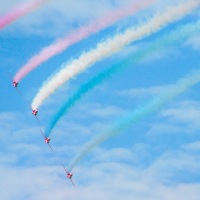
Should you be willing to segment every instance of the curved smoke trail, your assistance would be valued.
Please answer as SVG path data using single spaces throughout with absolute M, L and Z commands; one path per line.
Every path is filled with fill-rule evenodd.
M 164 91 L 159 95 L 149 102 L 144 106 L 136 110 L 135 110 L 124 117 L 115 122 L 111 127 L 102 134 L 96 136 L 86 144 L 82 150 L 73 158 L 68 167 L 68 170 L 71 171 L 84 156 L 96 146 L 101 143 L 123 131 L 125 129 L 132 125 L 133 125 L 142 120 L 146 117 L 155 112 L 160 110 L 161 108 L 171 100 L 185 91 L 194 85 L 200 82 L 200 69 L 192 71 L 189 75 L 188 75 L 181 79 L 175 84 L 170 86 Z
M 61 118 L 65 114 L 69 111 L 69 109 L 73 107 L 77 101 L 78 101 L 88 92 L 101 83 L 109 78 L 116 73 L 121 71 L 123 69 L 140 61 L 154 52 L 159 50 L 159 51 L 163 48 L 165 48 L 170 45 L 178 46 L 182 41 L 186 40 L 188 36 L 193 34 L 200 30 L 200 21 L 198 21 L 198 22 L 178 27 L 177 30 L 176 30 L 157 40 L 151 44 L 135 53 L 130 55 L 128 59 L 125 59 L 109 68 L 105 70 L 90 80 L 79 88 L 74 95 L 67 100 L 61 107 L 59 110 L 52 118 L 46 129 L 45 134 L 48 137 L 51 133 L 53 129 Z
M 10 24 L 21 17 L 36 9 L 42 4 L 43 4 L 47 1 L 49 0 L 34 0 L 36 1 L 27 2 L 21 5 L 20 5 L 16 8 L 12 10 L 4 16 L 0 18 L 0 29 L 2 29 L 6 26 Z
M 21 67 L 14 77 L 14 81 L 18 82 L 33 70 L 46 61 L 57 54 L 61 53 L 63 51 L 68 47 L 87 37 L 91 34 L 93 34 L 113 24 L 122 18 L 130 15 L 146 7 L 155 1 L 156 0 L 145 0 L 144 2 L 140 4 L 141 5 L 135 3 L 135 2 L 127 7 L 118 9 L 113 11 L 97 20 L 86 26 L 79 28 L 63 38 L 58 39 L 52 44 L 44 48 L 37 54 L 30 59 L 25 65 Z
M 96 48 L 88 52 L 84 53 L 77 59 L 72 62 L 68 65 L 64 66 L 60 71 L 47 80 L 39 90 L 33 100 L 32 104 L 32 108 L 38 110 L 39 106 L 43 103 L 43 101 L 47 98 L 53 93 L 62 85 L 70 79 L 89 67 L 96 62 L 122 49 L 123 47 L 136 40 L 138 40 L 155 32 L 159 30 L 163 27 L 172 22 L 184 16 L 189 13 L 200 5 L 200 1 L 194 0 L 190 0 L 179 5 L 175 7 L 171 7 L 167 9 L 163 14 L 158 15 L 137 28 L 131 28 L 127 30 L 122 34 L 117 35 L 113 38 L 106 41 L 98 44 Z

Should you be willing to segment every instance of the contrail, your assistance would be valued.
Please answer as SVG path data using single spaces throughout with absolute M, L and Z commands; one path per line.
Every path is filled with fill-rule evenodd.
M 182 42 L 186 40 L 188 36 L 190 36 L 198 31 L 200 31 L 200 21 L 197 21 L 199 22 L 189 24 L 187 25 L 179 26 L 176 30 L 171 33 L 169 33 L 165 36 L 151 43 L 151 44 L 135 53 L 130 55 L 128 59 L 125 59 L 109 68 L 100 73 L 84 84 L 76 91 L 74 95 L 67 100 L 61 107 L 59 110 L 52 118 L 46 129 L 45 134 L 46 136 L 50 136 L 51 133 L 53 129 L 56 125 L 58 121 L 62 118 L 62 116 L 68 112 L 70 108 L 72 108 L 75 104 L 78 101 L 88 92 L 101 83 L 109 78 L 116 73 L 131 65 L 131 66 L 145 58 L 145 57 L 150 55 L 156 51 L 160 51 L 163 48 L 165 48 L 170 45 L 177 46 Z
M 86 144 L 80 152 L 75 155 L 75 156 L 70 163 L 67 170 L 71 171 L 83 157 L 97 145 L 118 134 L 130 126 L 133 125 L 147 117 L 155 112 L 159 111 L 161 108 L 171 100 L 185 91 L 194 85 L 200 82 L 200 69 L 192 71 L 189 75 L 188 75 L 181 79 L 175 84 L 170 86 L 164 91 L 159 95 L 153 99 L 144 106 L 136 110 L 135 110 L 124 117 L 113 123 L 113 125 L 102 134 L 96 136 Z
M 0 29 L 2 29 L 13 22 L 25 15 L 32 11 L 36 9 L 42 4 L 43 4 L 47 1 L 49 0 L 34 0 L 36 1 L 27 2 L 21 5 L 20 5 L 6 14 L 2 17 L 0 19 Z
M 25 65 L 21 67 L 14 77 L 14 81 L 17 82 L 21 81 L 21 79 L 25 77 L 25 76 L 44 62 L 63 51 L 68 47 L 89 36 L 90 35 L 95 33 L 113 24 L 122 18 L 135 13 L 136 12 L 142 9 L 143 9 L 155 1 L 156 0 L 145 0 L 145 1 L 139 4 L 133 3 L 127 7 L 118 9 L 113 11 L 106 15 L 94 21 L 88 25 L 80 28 L 72 32 L 68 35 L 67 35 L 63 38 L 58 39 L 52 44 L 44 48 L 37 54 L 30 59 Z
M 47 80 L 39 90 L 33 100 L 32 104 L 32 108 L 38 110 L 39 107 L 47 97 L 51 95 L 57 89 L 71 78 L 82 72 L 84 70 L 88 68 L 93 64 L 98 61 L 118 51 L 133 41 L 138 40 L 155 32 L 159 30 L 163 27 L 172 22 L 179 19 L 189 13 L 200 5 L 200 1 L 195 0 L 189 1 L 183 3 L 173 7 L 168 8 L 166 12 L 156 16 L 152 19 L 137 28 L 131 28 L 127 30 L 122 34 L 117 35 L 113 38 L 111 38 L 104 42 L 98 44 L 96 48 L 88 52 L 84 53 L 77 59 L 66 65 L 57 73 L 52 77 Z

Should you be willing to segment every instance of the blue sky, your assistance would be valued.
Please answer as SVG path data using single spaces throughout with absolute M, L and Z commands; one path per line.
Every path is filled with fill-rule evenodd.
M 9 200 L 14 199 L 25 200 L 42 199 L 75 200 L 79 199 L 83 200 L 90 199 L 103 200 L 116 199 L 157 200 L 161 199 L 172 200 L 180 199 L 185 200 L 198 200 L 200 193 L 200 161 L 199 122 L 200 114 L 199 91 L 200 87 L 198 83 L 168 103 L 158 112 L 154 113 L 132 126 L 128 127 L 118 135 L 106 141 L 98 146 L 79 162 L 73 171 L 76 190 L 65 177 L 61 164 L 64 163 L 67 167 L 71 160 L 90 139 L 108 129 L 117 120 L 136 109 L 141 107 L 165 90 L 167 86 L 175 83 L 181 78 L 200 67 L 199 56 L 200 51 L 199 32 L 189 36 L 179 44 L 169 45 L 121 71 L 89 92 L 59 121 L 52 134 L 52 144 L 56 153 L 52 153 L 41 137 L 38 124 L 27 105 L 26 101 L 31 102 L 38 89 L 46 78 L 59 69 L 63 63 L 78 57 L 81 53 L 95 47 L 101 41 L 123 31 L 127 28 L 137 26 L 145 22 L 156 14 L 165 10 L 167 6 L 174 6 L 187 0 L 167 1 L 156 1 L 154 5 L 132 16 L 125 18 L 112 26 L 70 47 L 65 51 L 49 60 L 25 77 L 19 85 L 19 89 L 23 97 L 22 99 L 12 85 L 8 72 L 14 75 L 18 69 L 42 48 L 50 44 L 57 38 L 63 36 L 67 33 L 112 10 L 128 4 L 133 1 L 107 0 L 98 1 L 88 0 L 83 0 L 78 3 L 70 0 L 60 0 L 59 2 L 51 1 L 36 11 L 31 13 L 0 31 L 0 73 L 1 77 L 0 104 L 0 187 L 1 199 Z M 199 8 L 185 17 L 167 26 L 160 31 L 150 36 L 131 44 L 119 52 L 97 63 L 67 83 L 54 94 L 41 106 L 38 116 L 43 131 L 48 124 L 50 119 L 65 101 L 83 84 L 97 74 L 124 59 L 128 58 L 130 53 L 134 53 L 160 39 L 182 25 L 193 23 L 199 20 L 200 12 Z M 15 5 L 22 3 L 22 0 L 14 0 L 1 2 L 0 15 L 4 14 Z

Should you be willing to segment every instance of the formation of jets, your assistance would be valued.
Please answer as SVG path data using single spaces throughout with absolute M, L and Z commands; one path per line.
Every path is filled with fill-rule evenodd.
M 45 135 L 41 129 L 40 127 L 40 131 L 44 139 L 44 141 L 50 148 L 53 152 L 54 152 L 53 148 L 50 146 L 50 140 L 51 140 L 50 138 L 45 136 Z M 73 174 L 66 170 L 67 169 L 63 166 L 65 165 L 62 165 L 66 174 L 66 178 L 70 180 L 74 187 L 75 187 L 75 185 L 73 181 L 72 182 L 72 178 Z M 36 118 L 40 126 L 40 122 L 37 116 L 38 112 L 38 110 L 32 109 L 31 105 L 28 105 L 31 107 L 32 113 Z M 12 83 L 12 84 L 17 90 L 17 92 L 18 92 L 20 96 L 22 96 L 18 88 L 17 88 L 18 86 L 18 82 L 17 82 L 13 80 Z

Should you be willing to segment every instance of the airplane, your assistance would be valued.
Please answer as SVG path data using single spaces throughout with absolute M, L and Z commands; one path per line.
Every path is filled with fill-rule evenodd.
M 19 83 L 15 81 L 12 82 L 13 85 L 16 89 L 20 96 L 23 98 L 18 88 L 18 85 Z
M 67 178 L 71 180 L 72 181 L 71 179 L 72 179 L 73 174 L 68 172 L 67 174 Z M 72 183 L 73 183 L 74 182 L 72 182 Z
M 20 96 L 23 98 L 18 88 L 17 88 L 19 83 L 12 79 L 12 78 L 9 72 L 7 72 L 9 77 L 12 82 L 12 84 L 16 89 Z
M 9 72 L 7 72 L 10 79 L 11 79 L 12 83 L 13 86 L 17 88 L 18 84 L 19 83 L 12 79 L 12 78 Z
M 44 139 L 45 143 L 47 143 L 50 149 L 54 152 L 54 151 L 50 144 L 49 144 L 51 139 L 45 136 L 41 128 L 40 127 L 40 131 Z
M 32 114 L 36 116 L 38 113 L 38 111 L 33 109 L 32 110 Z
M 37 120 L 39 125 L 41 125 L 41 124 L 37 116 L 38 112 L 38 110 L 32 109 L 31 105 L 29 104 L 30 107 L 32 111 L 32 114 L 36 117 L 36 121 Z
M 73 174 L 67 171 L 65 167 L 64 168 L 64 164 L 63 167 L 66 173 L 68 179 L 70 180 L 74 187 L 75 187 L 75 185 L 73 181 L 72 182 L 72 178 Z
M 50 140 L 50 138 L 45 137 L 44 141 L 48 144 L 49 144 Z
M 18 82 L 14 81 L 13 82 L 13 86 L 16 87 L 18 86 Z
M 8 75 L 10 79 L 12 82 L 12 84 L 16 89 L 19 95 L 23 98 L 18 88 L 18 85 L 19 83 L 12 79 L 12 78 L 9 72 L 8 71 Z
M 44 138 L 45 143 L 47 143 L 51 150 L 54 152 L 52 148 L 49 143 L 50 142 L 50 138 L 44 136 L 43 132 L 42 134 Z

